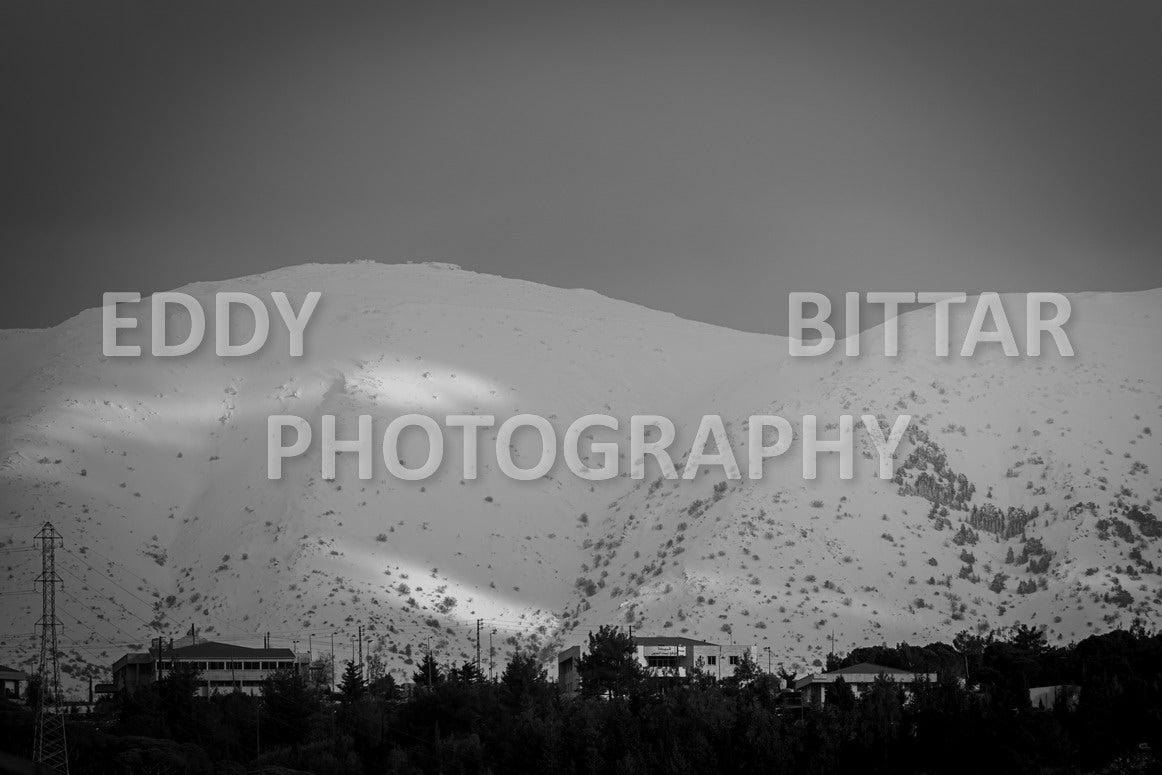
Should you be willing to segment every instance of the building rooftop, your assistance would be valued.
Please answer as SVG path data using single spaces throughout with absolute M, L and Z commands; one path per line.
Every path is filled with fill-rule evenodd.
M 194 644 L 170 649 L 168 644 L 164 646 L 161 653 L 162 659 L 197 660 L 294 660 L 296 654 L 289 648 L 254 648 L 212 641 L 200 641 Z M 156 648 L 148 652 L 135 652 L 126 654 L 116 663 L 148 663 L 156 659 Z
M 163 649 L 163 658 L 168 658 L 171 654 L 177 659 L 229 659 L 233 658 L 259 660 L 295 659 L 294 651 L 287 648 L 253 648 L 236 645 L 210 641 L 202 641 L 195 644 L 173 649 L 172 653 L 168 648 Z
M 29 676 L 22 671 L 5 666 L 0 666 L 0 677 L 1 677 L 7 680 L 28 680 Z
M 798 679 L 794 682 L 794 688 L 801 689 L 812 684 L 830 684 L 845 676 L 901 676 L 890 680 L 906 683 L 911 683 L 922 678 L 929 680 L 936 680 L 936 674 L 913 670 L 902 669 L 870 663 L 858 663 L 858 664 L 822 673 L 810 674 Z
M 659 636 L 634 636 L 634 641 L 636 645 L 647 646 L 713 646 L 718 645 L 709 642 L 683 637 Z
M 923 671 L 902 669 L 884 666 L 871 663 L 860 663 L 851 666 L 827 672 L 826 674 L 831 675 L 870 674 L 876 675 L 883 674 L 915 674 Z

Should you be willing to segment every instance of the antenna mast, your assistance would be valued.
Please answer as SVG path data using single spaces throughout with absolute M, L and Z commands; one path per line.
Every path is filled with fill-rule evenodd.
M 34 538 L 41 543 L 42 565 L 41 574 L 36 580 L 42 590 L 42 615 L 37 624 L 40 630 L 40 646 L 38 668 L 40 682 L 35 723 L 34 761 L 65 775 L 69 772 L 64 718 L 61 705 L 61 688 L 58 655 L 58 630 L 60 623 L 56 615 L 56 586 L 62 582 L 55 569 L 55 549 L 58 543 L 63 546 L 63 539 L 51 522 L 46 522 Z

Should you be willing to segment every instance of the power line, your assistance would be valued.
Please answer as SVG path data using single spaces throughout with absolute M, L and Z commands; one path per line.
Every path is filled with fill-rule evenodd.
M 109 598 L 115 605 L 119 605 L 121 609 L 125 614 L 134 618 L 143 623 L 147 628 L 154 629 L 153 624 L 149 621 L 135 614 L 131 611 L 123 604 L 115 600 L 114 596 L 109 596 Z M 74 573 L 66 567 L 62 565 L 61 567 L 65 572 L 85 585 L 92 586 L 92 582 L 88 579 Z M 84 608 L 93 608 L 90 604 L 84 603 L 74 597 L 73 599 Z
M 83 564 L 93 572 L 102 576 L 119 589 L 127 594 L 134 599 L 153 610 L 153 602 L 145 600 L 121 585 L 107 573 L 98 570 L 92 566 L 89 562 L 79 555 L 65 548 L 66 553 L 72 556 Z

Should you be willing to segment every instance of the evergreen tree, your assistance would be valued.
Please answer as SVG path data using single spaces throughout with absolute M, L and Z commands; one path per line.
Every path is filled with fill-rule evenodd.
M 200 672 L 191 663 L 178 662 L 176 667 L 165 670 L 161 678 L 156 681 L 154 685 L 159 701 L 160 709 L 166 725 L 176 740 L 184 741 L 196 737 L 197 712 L 199 700 L 195 697 L 200 684 Z
M 311 719 L 321 706 L 318 694 L 304 677 L 290 670 L 280 670 L 269 673 L 262 686 L 263 715 L 270 723 L 266 724 L 263 733 L 263 742 L 294 746 L 300 745 L 309 736 Z
M 827 705 L 833 706 L 842 711 L 850 711 L 854 709 L 856 702 L 854 691 L 842 676 L 839 676 L 828 689 L 825 696 Z
M 389 673 L 385 672 L 382 676 L 372 681 L 368 686 L 368 692 L 371 696 L 390 701 L 396 699 L 398 695 L 398 686 L 393 676 Z
M 578 669 L 583 694 L 587 696 L 606 695 L 614 697 L 626 695 L 640 684 L 645 676 L 645 670 L 636 659 L 636 648 L 633 638 L 616 626 L 602 625 L 597 633 L 589 632 L 588 653 L 580 659 Z
M 1044 630 L 1024 623 L 1020 623 L 1013 626 L 1009 641 L 1013 646 L 1023 651 L 1036 655 L 1042 655 L 1049 649 Z
M 413 680 L 416 686 L 435 686 L 441 683 L 444 677 L 443 673 L 433 654 L 428 652 L 418 666 L 417 670 L 413 674 Z
M 468 684 L 477 683 L 482 679 L 482 674 L 478 666 L 472 661 L 465 661 L 460 668 L 451 667 L 448 677 L 451 681 Z
M 531 696 L 540 688 L 547 684 L 547 670 L 530 654 L 524 654 L 518 651 L 510 659 L 500 679 L 502 695 L 506 703 L 513 707 L 519 707 L 525 699 Z
M 348 705 L 358 701 L 363 697 L 366 688 L 361 669 L 350 660 L 346 664 L 340 686 L 341 701 Z

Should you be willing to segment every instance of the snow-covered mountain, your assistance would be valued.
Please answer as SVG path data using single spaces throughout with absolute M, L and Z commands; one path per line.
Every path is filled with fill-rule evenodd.
M 342 659 L 358 622 L 392 667 L 403 670 L 429 642 L 446 659 L 460 661 L 475 654 L 476 620 L 482 618 L 485 659 L 490 631 L 496 629 L 497 660 L 516 645 L 548 649 L 602 623 L 633 624 L 637 631 L 770 646 L 773 663 L 802 670 L 834 647 L 949 638 L 958 631 L 1032 621 L 1063 642 L 1142 618 L 1157 622 L 1162 600 L 1161 525 L 1151 514 L 1162 496 L 1156 473 L 1162 470 L 1162 292 L 1075 295 L 1069 332 L 1077 357 L 1007 358 L 986 344 L 975 358 L 933 356 L 931 309 L 903 315 L 901 357 L 879 357 L 881 329 L 864 332 L 862 357 L 789 358 L 785 338 L 720 329 L 578 290 L 562 290 L 434 265 L 307 265 L 227 282 L 199 283 L 181 289 L 210 304 L 216 291 L 287 292 L 296 304 L 312 289 L 324 295 L 308 329 L 305 358 L 291 358 L 273 326 L 273 343 L 251 358 L 217 358 L 209 346 L 185 358 L 103 358 L 99 310 L 90 310 L 50 330 L 0 332 L 0 553 L 5 579 L 0 663 L 28 664 L 40 600 L 30 592 L 41 561 L 30 540 L 46 518 L 62 531 L 60 612 L 69 662 L 105 664 L 158 634 L 177 637 L 194 625 L 207 637 L 246 644 L 271 631 L 273 641 L 327 651 L 334 632 Z M 482 452 L 479 479 L 464 482 L 451 449 L 439 474 L 422 482 L 398 482 L 377 465 L 375 480 L 360 481 L 347 454 L 334 481 L 321 479 L 317 443 L 276 482 L 266 477 L 266 421 L 270 414 L 337 415 L 347 435 L 360 413 L 387 420 L 403 413 L 540 413 L 563 427 L 589 413 L 669 415 L 679 427 L 674 452 L 686 450 L 702 414 L 721 414 L 741 451 L 747 416 L 763 413 L 819 416 L 821 426 L 843 414 L 914 415 L 895 481 L 877 480 L 871 446 L 860 435 L 855 478 L 844 482 L 826 458 L 815 481 L 802 480 L 798 442 L 757 481 L 725 481 L 715 468 L 691 481 L 583 481 L 558 464 L 549 477 L 524 483 L 505 479 Z M 532 438 L 520 438 L 516 456 L 532 455 Z M 404 451 L 417 462 L 427 450 L 418 442 Z M 955 333 L 971 309 L 954 315 Z

